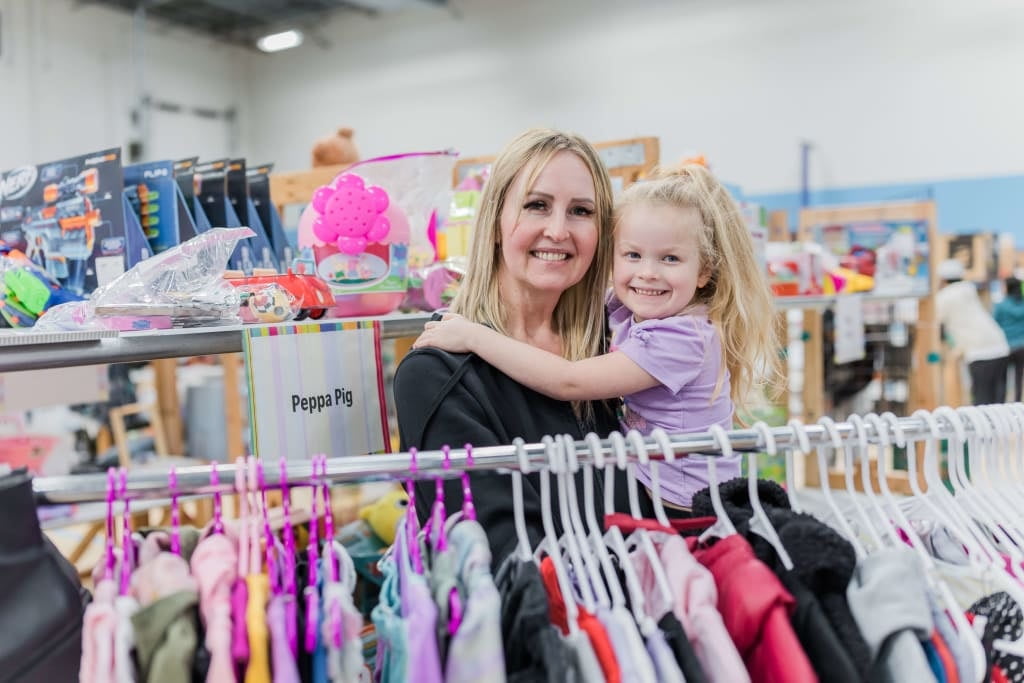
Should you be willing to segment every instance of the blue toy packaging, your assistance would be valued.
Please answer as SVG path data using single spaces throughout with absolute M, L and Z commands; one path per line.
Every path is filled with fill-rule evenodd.
M 123 178 L 120 150 L 115 148 L 35 166 L 25 166 L 0 173 L 0 238 L 12 248 L 20 250 L 60 285 L 77 294 L 87 293 L 117 277 L 125 271 L 126 238 L 124 205 L 122 196 Z

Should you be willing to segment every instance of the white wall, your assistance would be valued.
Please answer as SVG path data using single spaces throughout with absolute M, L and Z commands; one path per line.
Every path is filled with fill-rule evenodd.
M 354 126 L 363 156 L 453 146 L 466 155 L 491 154 L 526 125 L 543 124 L 578 130 L 595 141 L 651 134 L 661 137 L 663 161 L 697 150 L 707 153 L 722 176 L 754 193 L 799 187 L 799 140 L 813 142 L 812 185 L 825 187 L 1024 172 L 1024 4 L 1013 0 L 752 0 L 644 0 L 450 0 L 460 17 L 442 9 L 415 9 L 376 17 L 342 14 L 320 30 L 333 45 L 328 51 L 311 44 L 277 55 L 253 55 L 249 61 L 252 127 L 245 153 L 252 159 L 277 160 L 279 169 L 307 168 L 310 143 L 340 125 Z
M 750 192 L 797 189 L 800 139 L 814 142 L 811 183 L 815 188 L 1019 173 L 1024 170 L 1024 4 L 1016 0 L 649 0 L 450 0 L 450 9 L 423 7 L 375 16 L 343 12 L 318 30 L 333 46 L 326 51 L 310 41 L 296 50 L 270 55 L 217 45 L 215 41 L 151 27 L 145 42 L 145 89 L 158 98 L 191 106 L 240 108 L 240 140 L 233 145 L 224 124 L 184 115 L 152 114 L 147 158 L 241 154 L 253 162 L 276 161 L 278 170 L 307 168 L 312 141 L 342 125 L 353 125 L 363 157 L 406 150 L 454 147 L 466 155 L 492 154 L 521 129 L 538 123 L 578 130 L 595 141 L 651 134 L 662 138 L 662 160 L 671 161 L 692 150 L 708 153 L 720 175 Z M 137 92 L 131 62 L 131 16 L 69 0 L 0 0 L 0 169 L 124 144 L 135 134 L 129 116 Z
M 104 148 L 124 145 L 138 134 L 130 118 L 137 92 L 137 74 L 132 64 L 132 17 L 127 14 L 65 0 L 0 0 L 0 170 L 28 163 L 38 163 Z M 151 25 L 143 44 L 144 90 L 159 98 L 189 107 L 225 108 L 233 106 L 243 109 L 239 138 L 245 136 L 245 61 L 248 52 Z M 209 158 L 241 152 L 240 139 L 233 143 L 226 124 L 185 114 L 154 113 L 150 120 L 151 139 L 145 153 L 148 159 L 201 155 Z

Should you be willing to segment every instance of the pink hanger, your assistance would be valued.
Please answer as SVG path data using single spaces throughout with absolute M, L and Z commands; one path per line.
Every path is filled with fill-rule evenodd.
M 176 467 L 171 467 L 168 477 L 168 487 L 170 491 L 171 499 L 170 515 L 171 519 L 171 527 L 170 548 L 172 553 L 181 557 L 180 536 L 180 522 L 178 500 L 178 485 L 176 471 Z
M 121 467 L 119 471 L 119 481 L 118 492 L 123 502 L 122 557 L 119 594 L 123 596 L 128 595 L 130 591 L 130 581 L 134 560 L 134 547 L 131 535 L 129 499 L 127 493 L 127 475 L 126 468 Z
M 106 521 L 105 562 L 104 579 L 109 580 L 113 580 L 116 561 L 114 549 L 115 544 L 114 529 L 114 505 L 117 489 L 116 468 L 110 467 L 107 472 Z
M 447 518 L 443 487 L 443 478 L 439 476 L 435 478 L 435 500 L 428 527 L 427 540 L 432 546 L 435 552 L 447 550 L 447 542 L 445 524 Z M 447 444 L 441 448 L 444 455 L 443 468 L 445 472 L 450 471 L 450 448 Z
M 283 531 L 285 551 L 284 555 L 282 587 L 285 593 L 292 597 L 285 602 L 286 610 L 286 631 L 288 635 L 289 647 L 293 656 L 297 656 L 298 652 L 297 618 L 296 554 L 296 547 L 293 529 L 290 516 L 290 490 L 288 485 L 287 468 L 287 458 L 281 457 L 279 465 L 284 523 Z
M 224 529 L 222 515 L 222 503 L 220 489 L 220 482 L 218 468 L 218 464 L 214 461 L 211 466 L 210 480 L 210 484 L 214 491 L 214 517 L 212 531 L 216 534 L 224 534 Z
M 324 502 L 325 520 L 325 547 L 327 554 L 330 581 L 336 583 L 340 581 L 338 559 L 334 550 L 334 531 L 333 514 L 330 495 L 330 487 L 327 477 L 327 455 L 321 455 L 319 459 L 321 488 Z M 335 601 L 327 607 L 330 611 L 332 641 L 335 648 L 342 648 L 342 624 L 341 605 Z
M 410 447 L 409 451 L 410 459 L 410 478 L 406 479 L 406 489 L 409 500 L 406 515 L 406 538 L 408 550 L 412 561 L 413 569 L 417 574 L 423 574 L 424 569 L 419 545 L 416 540 L 418 529 L 418 518 L 416 512 L 416 503 L 414 478 L 418 471 L 417 456 L 418 452 L 416 448 Z
M 464 446 L 466 453 L 466 466 L 461 475 L 461 479 L 463 491 L 463 515 L 465 519 L 475 521 L 476 517 L 475 508 L 472 495 L 468 470 L 473 464 L 472 449 L 472 445 L 468 443 Z
M 235 462 L 235 492 L 237 496 L 239 517 L 238 518 L 238 579 L 244 582 L 245 578 L 250 573 L 250 530 L 248 490 L 246 479 L 246 460 L 240 455 Z
M 275 536 L 270 526 L 266 493 L 266 485 L 263 465 L 261 460 L 254 458 L 253 461 L 256 472 L 257 484 L 262 507 L 263 528 L 266 545 L 265 551 L 268 576 L 272 595 L 276 596 L 282 594 L 279 567 L 274 557 L 275 549 Z
M 318 498 L 314 482 L 312 501 L 312 514 L 310 524 L 310 536 L 307 548 L 308 565 L 307 580 L 307 585 L 305 589 L 306 607 L 305 649 L 307 653 L 312 653 L 316 650 L 318 616 L 319 608 L 318 573 L 319 553 L 318 549 L 319 539 L 319 516 L 317 512 Z M 312 466 L 314 481 L 317 469 L 317 456 L 314 456 Z

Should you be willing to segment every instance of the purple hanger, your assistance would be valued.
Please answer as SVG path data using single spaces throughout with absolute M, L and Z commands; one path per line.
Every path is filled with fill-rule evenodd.
M 320 468 L 321 486 L 324 501 L 325 523 L 325 547 L 327 554 L 330 582 L 336 582 L 340 581 L 338 559 L 334 550 L 334 530 L 333 513 L 331 504 L 330 487 L 327 477 L 327 455 L 321 455 L 319 459 Z M 330 613 L 332 641 L 336 648 L 342 648 L 342 623 L 341 606 L 336 601 L 328 606 Z
M 297 656 L 298 652 L 296 585 L 296 547 L 293 529 L 290 516 L 290 491 L 288 483 L 286 458 L 282 457 L 279 464 L 284 524 L 283 531 L 285 552 L 282 582 L 284 592 L 292 598 L 285 602 L 286 610 L 286 631 L 288 635 L 289 647 L 293 656 Z
M 461 480 L 463 491 L 463 515 L 466 520 L 476 520 L 476 514 L 472 494 L 468 470 L 473 464 L 472 449 L 472 445 L 468 443 L 464 446 L 466 453 L 466 466 L 461 475 Z
M 181 556 L 180 537 L 180 522 L 178 500 L 178 488 L 176 471 L 176 467 L 171 467 L 168 477 L 168 485 L 171 497 L 171 505 L 170 509 L 171 523 L 170 549 L 173 554 Z
M 116 561 L 114 550 L 115 543 L 114 532 L 114 503 L 117 489 L 116 468 L 110 467 L 107 472 L 106 521 L 105 562 L 104 579 L 109 580 L 113 580 Z
M 275 536 L 269 522 L 268 508 L 266 492 L 266 485 L 263 465 L 261 460 L 254 458 L 254 466 L 256 470 L 257 482 L 262 505 L 262 514 L 266 547 L 265 549 L 267 569 L 271 591 L 274 596 L 281 594 L 280 578 L 277 564 L 274 557 L 275 547 Z
M 305 589 L 306 605 L 306 623 L 304 645 L 307 653 L 313 653 L 316 648 L 319 605 L 318 574 L 319 553 L 318 549 L 319 539 L 319 516 L 317 512 L 318 495 L 316 495 L 315 480 L 317 469 L 317 456 L 313 456 L 312 471 L 311 485 L 313 485 L 312 506 L 312 514 L 310 524 L 310 536 L 307 548 L 308 564 L 307 585 Z
M 127 468 L 121 467 L 119 471 L 119 481 L 118 492 L 123 502 L 122 557 L 119 594 L 123 596 L 128 595 L 130 591 L 130 581 L 134 560 L 134 546 L 131 534 L 129 499 L 127 493 Z
M 443 489 L 443 478 L 439 476 L 435 478 L 435 500 L 427 531 L 427 540 L 432 545 L 434 552 L 445 550 L 447 546 L 445 523 L 447 517 Z M 450 449 L 449 445 L 443 445 L 441 449 L 444 455 L 443 468 L 445 472 L 450 471 Z
M 222 518 L 222 505 L 220 489 L 219 490 L 220 483 L 218 466 L 216 462 L 211 464 L 210 480 L 210 484 L 214 491 L 214 518 L 212 531 L 216 534 L 220 534 L 224 533 L 224 528 Z
M 417 456 L 418 450 L 412 446 L 409 450 L 410 460 L 410 478 L 406 479 L 406 489 L 409 500 L 406 513 L 406 540 L 414 571 L 418 574 L 423 574 L 424 569 L 419 545 L 416 539 L 418 531 L 418 518 L 416 512 L 416 504 L 414 478 L 418 471 Z

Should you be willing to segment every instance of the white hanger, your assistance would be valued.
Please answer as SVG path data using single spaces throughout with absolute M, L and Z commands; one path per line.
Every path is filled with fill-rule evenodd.
M 961 483 L 962 494 L 969 498 L 979 518 L 988 526 L 990 533 L 1000 540 L 1003 551 L 1011 557 L 1009 572 L 1018 579 L 1021 573 L 1020 564 L 1024 559 L 1020 549 L 1022 542 L 1012 523 L 1017 514 L 1003 509 L 1000 495 L 990 486 L 986 486 L 989 490 L 982 492 L 974 482 L 980 478 L 987 478 L 987 470 L 983 462 L 986 452 L 991 441 L 992 429 L 988 419 L 975 406 L 961 407 L 958 413 L 947 407 L 939 408 L 935 414 L 944 416 L 951 421 L 959 421 L 961 414 L 974 427 L 974 435 L 967 440 L 971 444 L 970 465 L 975 477 L 969 478 L 963 464 L 963 442 L 958 443 L 956 450 L 950 449 L 949 459 L 957 461 L 956 465 Z
M 942 437 L 939 426 L 935 418 L 929 411 L 921 409 L 912 414 L 916 418 L 923 419 L 929 431 L 929 437 L 925 439 L 924 474 L 928 489 L 927 495 L 921 492 L 917 476 L 916 457 L 907 457 L 911 488 L 917 499 L 922 502 L 934 518 L 939 520 L 960 543 L 968 549 L 969 557 L 995 566 L 998 556 L 994 549 L 990 549 L 983 540 L 978 537 L 972 522 L 964 523 L 960 506 L 946 488 L 938 473 L 937 452 L 938 444 Z M 934 501 L 943 501 L 941 505 Z
M 643 552 L 646 556 L 654 574 L 656 582 L 666 605 L 673 605 L 675 599 L 661 560 L 646 529 L 640 528 L 631 535 L 638 538 Z M 637 520 L 643 519 L 640 513 L 638 498 L 636 472 L 636 463 L 630 463 L 627 481 L 632 516 Z M 650 463 L 643 436 L 636 430 L 630 430 L 627 434 L 641 463 Z M 660 499 L 660 491 L 656 489 L 654 495 Z
M 523 493 L 522 475 L 530 473 L 531 467 L 528 456 L 525 450 L 525 441 L 520 437 L 516 437 L 513 442 L 519 462 L 519 471 L 511 471 L 513 494 L 514 522 L 518 541 L 516 549 L 516 553 L 521 561 L 534 561 L 532 549 L 526 527 Z
M 796 494 L 794 453 L 795 449 L 792 445 L 785 449 L 785 470 L 787 494 L 791 509 L 798 513 L 802 513 L 803 509 L 799 503 Z M 787 422 L 788 426 L 791 430 L 804 457 L 811 452 L 811 448 L 808 436 L 802 422 L 794 417 Z
M 852 545 L 859 561 L 868 555 L 866 550 L 843 513 L 834 500 L 829 482 L 829 471 L 825 456 L 826 444 L 817 444 L 816 451 L 822 492 L 828 505 L 836 519 L 842 533 Z M 830 418 L 824 416 L 819 419 L 819 423 L 830 437 L 832 449 L 837 452 L 842 449 L 842 442 L 834 423 Z
M 748 493 L 753 514 L 750 524 L 750 530 L 768 541 L 775 551 L 785 569 L 792 570 L 794 565 L 777 532 L 771 523 L 759 497 L 758 484 L 758 453 L 748 453 Z M 752 428 L 759 433 L 763 441 L 763 446 L 768 456 L 776 456 L 777 450 L 774 436 L 768 425 L 763 421 L 757 421 Z
M 1004 510 L 1013 513 L 1009 518 L 1017 531 L 1024 530 L 1024 519 L 1015 503 L 1020 497 L 1020 493 L 1014 490 L 1014 483 L 1007 462 L 1018 456 L 1016 445 L 1020 436 L 1019 427 L 1014 412 L 1010 406 L 1001 405 L 982 406 L 981 411 L 996 425 L 995 432 L 1002 439 L 990 451 L 990 463 L 997 472 L 996 480 L 987 482 L 991 489 L 1001 496 Z
M 645 597 L 620 529 L 616 526 L 610 526 L 605 535 L 605 540 L 619 560 L 619 567 L 625 575 L 626 587 L 630 597 L 630 609 L 642 635 L 646 637 L 652 634 L 658 627 L 645 610 Z M 620 432 L 614 431 L 608 436 L 616 460 L 607 462 L 605 469 L 605 512 L 606 516 L 614 513 L 614 471 L 617 464 L 619 469 L 625 469 L 627 462 L 624 440 Z
M 861 464 L 861 481 L 864 491 L 868 498 L 869 504 L 877 516 L 876 529 L 880 529 L 882 533 L 892 546 L 899 546 L 902 542 L 896 533 L 888 516 L 882 509 L 871 483 L 869 448 L 868 441 L 864 419 L 858 414 L 849 415 L 848 420 L 854 427 Z
M 671 528 L 671 523 L 665 512 L 660 492 L 660 464 L 656 461 L 651 461 L 650 466 L 652 489 L 653 493 L 652 500 L 656 519 L 664 527 Z M 670 464 L 675 461 L 675 454 L 668 436 L 664 429 L 659 427 L 652 430 L 651 435 L 659 445 L 665 462 Z
M 560 548 L 564 545 L 568 551 L 571 567 L 578 578 L 577 583 L 584 608 L 591 613 L 596 613 L 596 599 L 593 592 L 593 588 L 590 584 L 569 513 L 568 496 L 565 480 L 566 465 L 563 452 L 560 444 L 556 444 L 552 436 L 546 435 L 542 439 L 551 467 L 551 473 L 555 475 L 558 497 L 559 515 L 563 531 L 560 541 L 556 541 L 556 552 L 561 553 Z
M 885 453 L 878 457 L 878 469 L 879 487 L 888 502 L 899 527 L 907 536 L 911 546 L 925 569 L 924 575 L 928 584 L 934 590 L 952 621 L 958 636 L 967 649 L 972 659 L 973 666 L 978 678 L 974 683 L 980 683 L 985 679 L 987 670 L 987 657 L 983 646 L 978 636 L 964 616 L 962 609 L 957 603 L 948 585 L 937 576 L 935 562 L 928 553 L 922 541 L 894 498 L 888 484 L 885 471 Z M 882 446 L 887 449 L 891 443 L 888 432 L 890 426 L 895 434 L 895 444 L 900 447 L 907 447 L 907 441 L 898 417 L 893 412 L 885 412 L 880 417 L 873 413 L 866 414 L 865 419 L 874 426 Z M 908 463 L 916 457 L 912 449 L 908 449 Z
M 723 538 L 737 534 L 735 527 L 726 513 L 721 498 L 717 473 L 716 455 L 707 455 L 706 460 L 708 473 L 710 497 L 716 517 L 715 523 L 700 535 L 698 541 L 702 544 L 713 538 Z M 729 459 L 733 454 L 732 447 L 724 430 L 720 425 L 714 424 L 709 427 L 709 432 L 718 445 L 722 456 Z
M 557 537 L 555 532 L 551 507 L 551 491 L 549 469 L 558 465 L 551 461 L 548 468 L 543 468 L 540 473 L 540 483 L 541 515 L 545 538 L 538 550 L 545 548 L 552 563 L 566 610 L 568 629 L 572 635 L 579 631 L 578 618 L 579 614 L 574 595 L 573 587 L 565 566 L 563 565 Z M 549 457 L 553 455 L 553 449 L 545 448 Z
M 1024 461 L 1024 425 L 1024 404 L 1020 403 L 1015 403 L 1007 406 L 1008 410 L 1013 414 L 1016 422 L 1022 429 L 1018 432 L 1022 435 L 1018 442 L 1018 450 L 1015 457 L 1009 457 L 1010 465 L 1010 469 L 1013 473 L 1013 480 L 1019 490 L 1024 494 L 1024 464 L 1021 463 Z
M 598 522 L 596 518 L 593 485 L 594 469 L 604 469 L 604 457 L 603 450 L 599 437 L 593 431 L 585 436 L 585 440 L 590 449 L 594 463 L 584 468 L 584 512 L 589 531 L 587 537 L 599 560 L 613 607 L 624 607 L 626 603 L 625 595 L 617 575 L 601 531 L 603 527 Z
M 853 473 L 855 465 L 854 451 L 855 447 L 849 440 L 844 443 L 841 451 L 844 459 L 844 479 L 848 496 L 853 508 L 872 544 L 874 549 L 881 549 L 884 545 L 875 524 L 860 501 L 855 488 Z M 822 424 L 826 421 L 833 422 L 827 417 L 821 420 Z M 866 451 L 867 443 L 866 434 L 863 444 Z M 860 436 L 854 428 L 855 436 Z M 834 422 L 831 429 L 836 429 Z
M 565 479 L 568 492 L 568 497 L 570 520 L 590 583 L 595 595 L 596 602 L 603 607 L 611 607 L 610 597 L 601 573 L 601 568 L 580 515 L 575 476 L 580 467 L 574 439 L 570 435 L 564 434 L 560 439 L 570 474 Z

